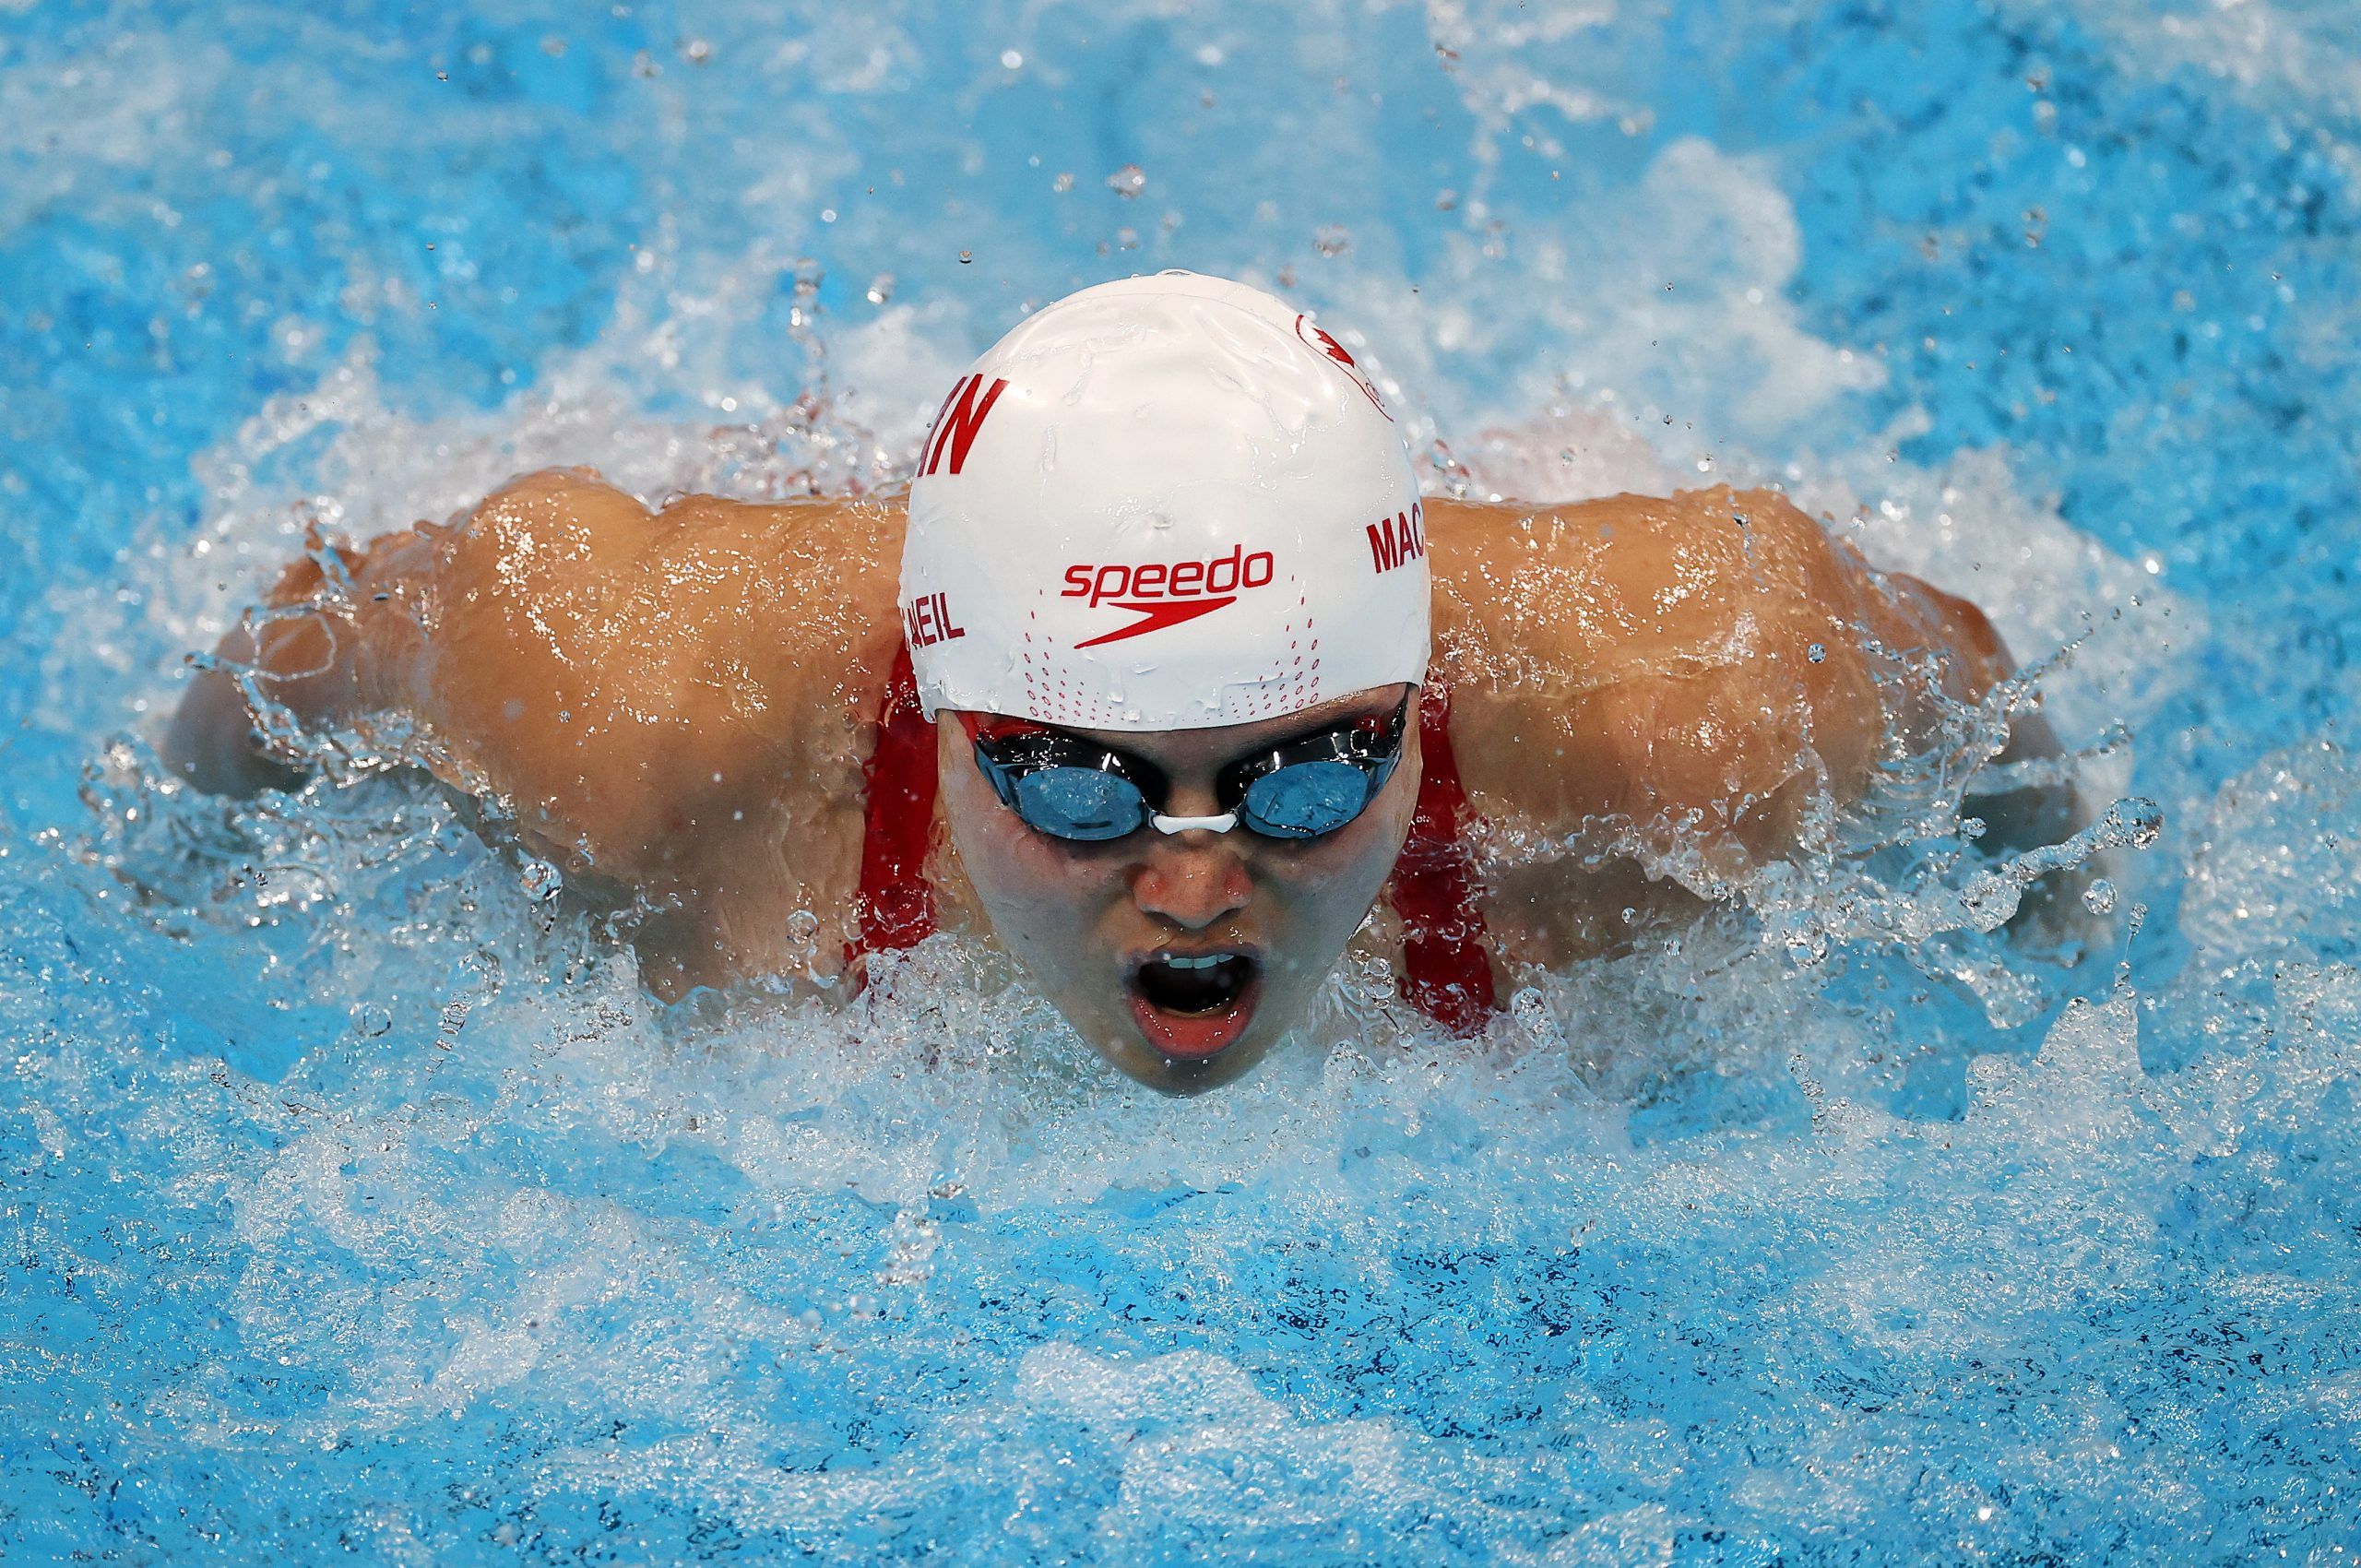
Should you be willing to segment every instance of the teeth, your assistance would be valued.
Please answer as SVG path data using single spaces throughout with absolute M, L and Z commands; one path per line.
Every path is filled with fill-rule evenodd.
M 1201 970 L 1215 968 L 1229 960 L 1235 955 L 1216 954 L 1199 956 L 1169 956 L 1161 960 L 1168 968 L 1182 970 Z

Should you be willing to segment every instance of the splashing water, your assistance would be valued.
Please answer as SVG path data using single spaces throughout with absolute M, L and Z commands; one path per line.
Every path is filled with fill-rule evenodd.
M 0 474 L 6 780 L 0 794 L 0 1556 L 11 1561 L 705 1561 L 801 1551 L 832 1561 L 1408 1562 L 2344 1562 L 2360 1547 L 2361 794 L 2352 756 L 2361 63 L 2327 6 L 1871 6 L 1100 7 L 472 7 L 391 21 L 216 4 L 0 7 Z M 890 487 L 956 368 L 1026 308 L 1103 277 L 1171 264 L 1248 276 L 1329 312 L 1447 491 L 1550 500 L 1691 481 L 1775 482 L 1871 556 L 1986 604 L 2033 671 L 1895 768 L 1891 796 L 1695 927 L 1613 960 L 1522 977 L 1509 1015 L 1475 1047 L 1435 1037 L 1398 1005 L 1383 965 L 1340 972 L 1299 1047 L 1213 1099 L 1157 1100 L 1109 1073 L 988 954 L 931 943 L 850 1004 L 756 993 L 661 1009 L 552 867 L 487 845 L 443 796 L 362 754 L 294 795 L 212 802 L 159 778 L 150 747 L 182 674 L 315 530 L 357 535 L 456 512 L 520 469 L 587 461 L 651 500 L 699 487 L 760 496 Z M 2064 845 L 1998 856 L 1962 814 L 2010 703 L 2039 701 L 2067 740 L 2090 826 Z M 2001 929 L 2050 863 L 2103 869 L 2049 937 Z M 1501 831 L 1495 857 L 1581 852 Z

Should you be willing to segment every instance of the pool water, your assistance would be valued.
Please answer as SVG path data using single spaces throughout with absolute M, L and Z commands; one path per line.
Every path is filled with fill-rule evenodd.
M 0 2 L 0 1562 L 888 1562 L 1339 1563 L 2347 1562 L 2361 1547 L 2361 43 L 2346 0 L 1165 4 L 282 6 Z M 1303 1043 L 1239 1089 L 1176 1104 L 1119 1081 L 981 956 L 938 940 L 849 1010 L 758 993 L 664 1012 L 638 990 L 626 950 L 409 780 L 369 770 L 235 807 L 161 787 L 151 749 L 185 671 L 303 540 L 449 515 L 520 469 L 587 461 L 649 497 L 702 486 L 757 496 L 893 484 L 956 369 L 1026 309 L 1089 281 L 1169 265 L 1246 276 L 1313 305 L 1377 371 L 1437 487 L 1553 499 L 1681 484 L 1778 482 L 1870 553 L 1986 604 L 2040 682 L 2107 839 L 2079 962 L 1982 929 L 1955 812 L 1937 795 L 1676 944 L 1543 976 L 1478 1047 L 1427 1032 L 1370 973 L 1341 973 Z

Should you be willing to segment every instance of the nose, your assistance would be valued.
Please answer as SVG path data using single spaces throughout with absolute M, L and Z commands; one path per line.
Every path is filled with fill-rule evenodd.
M 1134 875 L 1133 888 L 1135 904 L 1144 911 L 1170 921 L 1187 931 L 1201 931 L 1245 909 L 1252 898 L 1252 882 L 1240 857 L 1221 837 L 1205 829 L 1192 829 L 1169 837 L 1161 835 Z

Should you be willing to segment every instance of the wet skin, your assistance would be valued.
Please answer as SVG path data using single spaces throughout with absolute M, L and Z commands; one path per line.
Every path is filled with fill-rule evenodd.
M 973 762 L 964 731 L 947 719 L 937 726 L 945 815 L 957 856 L 1001 942 L 1021 961 L 1037 988 L 1116 1066 L 1137 1080 L 1170 1093 L 1198 1093 L 1242 1076 L 1299 1018 L 1380 893 L 1410 826 L 1418 778 L 1417 725 L 1406 726 L 1404 760 L 1367 811 L 1336 832 L 1301 843 L 1199 828 L 1168 836 L 1150 827 L 1105 844 L 1065 842 L 1031 830 L 998 799 Z M 1356 695 L 1287 718 L 1240 726 L 1150 734 L 1074 731 L 1110 748 L 1155 764 L 1172 786 L 1164 808 L 1173 815 L 1216 814 L 1215 778 L 1226 763 L 1356 717 L 1390 715 L 1407 689 L 1397 685 Z M 1169 955 L 1198 956 L 1240 954 L 1252 966 L 1242 1030 L 1223 1032 L 1212 1055 L 1158 1049 L 1168 1030 L 1138 1014 L 1153 1005 L 1134 979 L 1143 961 Z
M 583 469 L 524 477 L 449 526 L 425 525 L 339 552 L 353 588 L 334 589 L 308 559 L 287 569 L 268 602 L 315 608 L 225 640 L 222 655 L 264 671 L 273 698 L 309 726 L 391 745 L 457 790 L 498 795 L 519 837 L 584 886 L 665 907 L 635 932 L 645 981 L 659 994 L 836 965 L 857 901 L 866 758 L 901 628 L 894 598 L 902 522 L 898 498 L 756 505 L 691 496 L 656 513 Z M 1880 574 L 1779 495 L 1720 490 L 1547 507 L 1430 501 L 1427 530 L 1436 581 L 1434 678 L 1452 693 L 1453 748 L 1472 810 L 1501 841 L 1572 839 L 1593 853 L 1491 857 L 1481 899 L 1497 968 L 1557 963 L 1628 943 L 1634 924 L 1693 912 L 1725 883 L 1803 846 L 1814 801 L 1855 801 L 1880 765 L 1927 742 L 1940 701 L 1970 701 L 2011 670 L 2009 653 L 1975 607 L 1901 575 Z M 1275 845 L 1245 833 L 1137 834 L 1111 847 L 1061 846 L 1024 828 L 990 791 L 949 715 L 938 726 L 943 786 L 931 874 L 945 927 L 1000 942 L 1109 1063 L 1155 1087 L 1186 1093 L 1236 1078 L 1293 1024 L 1377 898 L 1408 820 L 1419 774 L 1415 752 L 1367 816 L 1317 846 Z M 1208 1061 L 1154 1049 L 1129 976 L 1144 953 L 1204 954 L 1226 944 L 1257 951 L 1260 992 L 1244 1031 Z M 300 777 L 256 752 L 244 699 L 226 678 L 196 680 L 166 738 L 169 760 L 202 789 L 246 791 Z M 1275 725 L 1099 738 L 1164 766 L 1176 780 L 1175 814 L 1209 812 L 1211 774 L 1258 742 L 1302 732 L 1300 717 Z M 2064 836 L 2069 796 L 1979 803 L 1998 840 Z M 1879 647 L 1928 656 L 1928 682 L 1894 683 Z M 2037 717 L 2018 720 L 2018 751 L 2054 745 Z M 789 934 L 796 910 L 820 917 L 816 947 Z M 1399 960 L 1382 916 L 1358 939 Z M 1391 701 L 1381 692 L 1335 698 L 1345 712 Z

